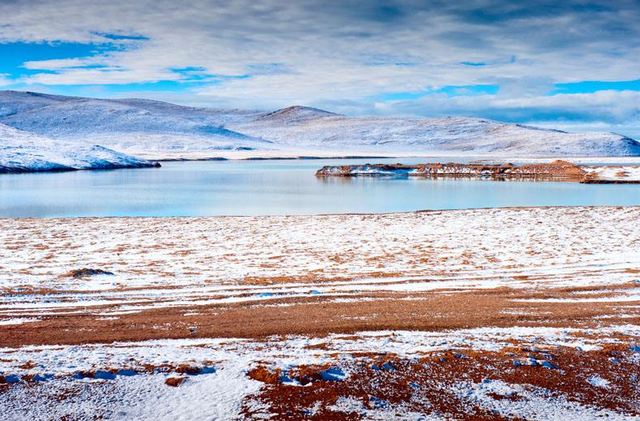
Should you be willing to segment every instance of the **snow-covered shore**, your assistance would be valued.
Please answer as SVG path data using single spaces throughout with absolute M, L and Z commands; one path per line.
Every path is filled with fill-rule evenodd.
M 442 290 L 473 291 L 506 287 L 513 289 L 614 286 L 631 282 L 638 277 L 634 268 L 640 267 L 640 256 L 633 245 L 640 239 L 640 207 L 562 207 L 558 208 L 509 208 L 360 215 L 156 218 L 0 219 L 0 262 L 0 289 L 6 293 L 0 301 L 3 317 L 38 317 L 43 310 L 66 313 L 82 308 L 100 318 L 119 311 L 136 312 L 175 306 L 227 305 L 239 302 L 266 304 L 288 298 L 359 298 L 369 292 L 409 293 Z M 89 266 L 115 273 L 88 278 L 67 276 L 69 271 Z M 46 294 L 23 295 L 24 290 L 43 290 Z M 49 295 L 48 291 L 64 292 L 64 297 Z M 69 239 L 63 242 L 54 240 L 59 236 Z M 33 267 L 29 261 L 42 262 Z
M 0 405 L 7 420 L 110 419 L 349 419 L 502 419 L 517 416 L 521 419 L 634 420 L 640 415 L 637 384 L 640 365 L 640 256 L 638 252 L 640 207 L 578 207 L 441 211 L 376 215 L 328 215 L 284 217 L 15 219 L 0 219 Z

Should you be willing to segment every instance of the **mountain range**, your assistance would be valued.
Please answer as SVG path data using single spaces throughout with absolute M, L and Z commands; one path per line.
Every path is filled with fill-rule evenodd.
M 77 161 L 60 163 L 71 168 L 94 168 L 96 160 L 113 164 L 149 165 L 146 160 L 176 159 L 273 157 L 371 155 L 397 156 L 402 155 L 461 155 L 511 157 L 633 156 L 640 156 L 640 142 L 625 136 L 613 133 L 574 133 L 470 117 L 429 118 L 351 117 L 309 107 L 295 106 L 275 111 L 197 108 L 144 99 L 105 99 L 74 97 L 15 91 L 0 91 L 0 172 L 12 166 L 29 169 L 35 152 L 43 159 L 54 158 L 52 151 L 64 151 Z M 30 155 L 20 154 L 16 148 L 29 144 Z M 90 156 L 98 145 L 100 158 Z M 38 168 L 48 168 L 43 160 Z

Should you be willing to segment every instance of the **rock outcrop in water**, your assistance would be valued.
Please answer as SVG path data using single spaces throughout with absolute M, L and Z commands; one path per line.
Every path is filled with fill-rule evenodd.
M 412 165 L 394 164 L 375 164 L 336 166 L 325 166 L 316 172 L 316 176 L 321 177 L 392 176 L 418 177 L 431 178 L 464 178 L 498 180 L 543 181 L 562 181 L 586 183 L 640 183 L 637 172 L 625 167 L 597 167 L 579 166 L 566 161 L 557 160 L 550 163 L 515 165 L 507 163 L 490 165 L 482 164 L 442 163 L 429 163 Z M 608 168 L 607 175 L 613 171 L 613 176 L 604 177 L 602 168 Z

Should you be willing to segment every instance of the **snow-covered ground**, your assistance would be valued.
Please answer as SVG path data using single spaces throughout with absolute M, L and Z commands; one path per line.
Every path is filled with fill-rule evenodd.
M 0 172 L 51 171 L 77 170 L 84 169 L 103 169 L 152 167 L 155 163 L 96 145 L 52 139 L 15 129 L 0 123 Z
M 372 155 L 398 156 L 417 155 L 460 155 L 517 157 L 592 156 L 640 156 L 640 143 L 627 137 L 612 133 L 572 133 L 466 117 L 426 119 L 364 117 L 352 118 L 308 107 L 291 107 L 273 112 L 196 108 L 140 99 L 124 99 L 114 100 L 68 97 L 19 92 L 0 91 L 0 123 L 43 136 L 83 143 L 98 144 L 121 152 L 151 159 L 197 159 L 216 157 L 228 158 Z
M 1 349 L 0 372 L 10 384 L 0 396 L 4 420 L 76 420 L 102 418 L 117 420 L 189 420 L 282 419 L 268 407 L 270 402 L 259 395 L 268 385 L 248 375 L 266 364 L 282 385 L 292 391 L 317 388 L 321 390 L 329 385 L 358 388 L 359 366 L 372 366 L 384 382 L 395 376 L 401 377 L 401 362 L 452 355 L 469 359 L 465 354 L 483 353 L 488 356 L 503 355 L 515 345 L 535 349 L 536 357 L 525 357 L 519 366 L 519 355 L 510 352 L 508 374 L 533 375 L 534 379 L 519 384 L 500 379 L 502 373 L 498 372 L 480 381 L 468 377 L 452 383 L 435 377 L 430 380 L 440 388 L 440 400 L 448 391 L 458 398 L 456 411 L 471 415 L 488 409 L 498 414 L 528 420 L 568 419 L 575 420 L 635 420 L 637 416 L 624 410 L 615 410 L 587 401 L 588 396 L 570 396 L 536 386 L 535 376 L 570 370 L 580 370 L 578 386 L 592 393 L 610 392 L 627 385 L 613 373 L 601 372 L 589 367 L 569 367 L 549 357 L 563 348 L 575 350 L 586 359 L 608 346 L 623 345 L 639 338 L 639 326 L 620 325 L 598 330 L 546 328 L 473 329 L 439 332 L 379 331 L 316 338 L 300 336 L 275 337 L 260 341 L 241 339 L 187 339 L 73 346 L 35 346 L 16 349 Z M 411 392 L 404 406 L 369 398 L 369 404 L 347 394 L 328 399 L 318 391 L 311 409 L 297 406 L 295 401 L 289 402 L 289 419 L 324 419 L 319 413 L 330 412 L 339 419 L 428 419 L 445 420 L 453 418 L 434 410 L 426 412 L 400 411 L 407 404 L 422 405 L 428 410 L 431 401 L 439 397 L 421 395 L 420 389 L 434 386 L 425 384 L 422 378 L 409 376 L 403 378 Z M 300 367 L 320 366 L 318 378 L 301 385 L 294 374 Z M 640 358 L 632 352 L 618 354 L 618 365 L 636 371 L 640 365 Z M 384 383 L 376 388 L 378 396 L 392 395 L 393 385 L 386 391 Z M 361 357 L 369 354 L 388 355 L 387 362 L 378 363 L 375 357 Z M 167 386 L 171 379 L 182 379 L 179 387 Z M 628 406 L 638 411 L 640 404 L 630 402 Z M 423 370 L 429 375 L 429 366 L 425 363 Z M 517 395 L 517 400 L 503 398 Z
M 615 181 L 627 181 L 640 182 L 640 166 L 603 166 L 599 167 L 585 167 L 586 170 L 594 173 L 594 178 L 598 180 Z
M 0 314 L 4 317 L 38 317 L 42 311 L 68 313 L 80 309 L 101 316 L 159 308 L 239 303 L 264 304 L 288 298 L 321 297 L 328 301 L 346 298 L 359 298 L 372 292 L 412 293 L 438 291 L 473 291 L 508 287 L 513 289 L 615 286 L 632 282 L 639 276 L 631 269 L 640 267 L 640 254 L 635 251 L 640 237 L 640 208 L 557 208 L 491 209 L 370 215 L 350 215 L 255 217 L 76 219 L 0 219 L 0 262 L 0 289 L 6 293 L 0 300 Z M 95 267 L 114 273 L 86 278 L 66 277 L 67 272 L 82 267 Z M 53 294 L 22 294 L 29 290 L 57 291 Z
M 496 419 L 517 417 L 527 420 L 633 420 L 640 416 L 640 306 L 639 207 L 579 207 L 440 211 L 378 215 L 332 215 L 277 217 L 16 219 L 0 219 L 0 407 L 3 420 L 155 419 L 159 420 L 306 419 Z M 100 272 L 75 271 L 83 267 L 104 270 Z

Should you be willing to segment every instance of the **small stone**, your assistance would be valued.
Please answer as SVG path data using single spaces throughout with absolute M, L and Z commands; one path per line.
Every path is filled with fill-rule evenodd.
M 177 387 L 181 385 L 187 379 L 184 377 L 170 377 L 165 380 L 165 384 L 172 387 Z

